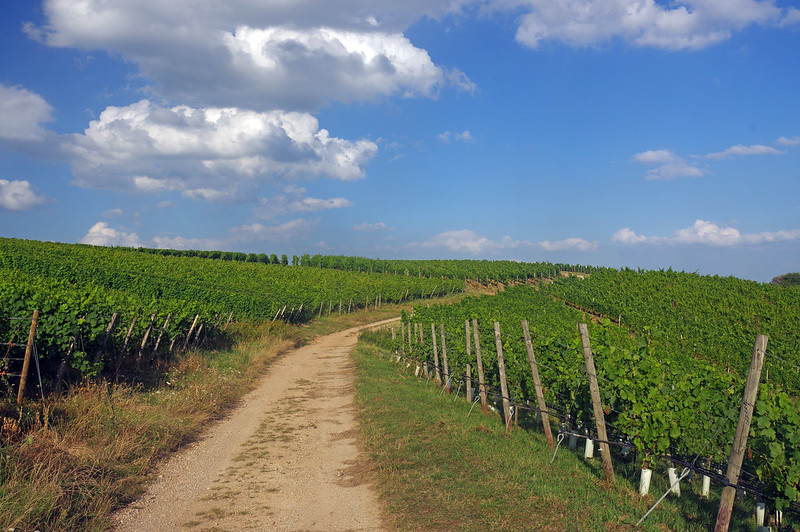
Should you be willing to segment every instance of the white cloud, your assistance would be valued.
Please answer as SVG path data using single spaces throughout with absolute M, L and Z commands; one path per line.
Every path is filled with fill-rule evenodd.
M 257 218 L 262 219 L 270 219 L 283 214 L 301 212 L 311 212 L 330 209 L 346 208 L 354 205 L 353 202 L 345 198 L 333 198 L 325 199 L 305 197 L 306 189 L 290 186 L 285 189 L 285 194 L 276 196 L 271 198 L 261 198 L 258 205 L 254 210 Z
M 705 157 L 709 159 L 723 159 L 741 156 L 762 155 L 777 155 L 785 153 L 771 146 L 759 145 L 753 145 L 749 146 L 741 145 L 736 145 L 723 150 L 725 151 L 708 153 Z
M 86 235 L 81 239 L 80 243 L 101 246 L 116 246 L 141 247 L 139 236 L 135 233 L 128 233 L 112 228 L 105 222 L 98 222 L 91 227 Z
M 434 95 L 436 88 L 449 84 L 468 91 L 474 85 L 458 70 L 448 71 L 434 64 L 425 50 L 415 47 L 401 32 L 424 15 L 438 16 L 457 11 L 462 1 L 441 0 L 428 2 L 417 0 L 402 2 L 351 0 L 340 2 L 265 2 L 257 0 L 177 0 L 166 3 L 160 0 L 120 0 L 100 3 L 93 0 L 48 0 L 43 7 L 48 21 L 43 27 L 26 26 L 29 35 L 53 46 L 108 50 L 138 64 L 142 76 L 155 83 L 152 90 L 163 96 L 198 106 L 241 106 L 259 110 L 272 109 L 314 110 L 333 100 L 347 102 L 391 95 Z
M 468 143 L 474 143 L 476 140 L 471 134 L 469 130 L 465 130 L 460 132 L 447 131 L 436 136 L 440 142 L 444 143 L 448 143 L 451 139 L 457 141 Z
M 31 185 L 27 180 L 10 180 L 0 179 L 0 210 L 19 211 L 31 209 L 47 202 L 47 198 L 36 194 Z
M 648 169 L 644 179 L 651 180 L 668 180 L 687 177 L 700 177 L 707 173 L 707 171 L 689 163 L 669 150 L 662 149 L 660 150 L 650 150 L 638 153 L 633 156 L 634 161 L 647 165 L 658 165 L 657 167 Z
M 40 124 L 52 121 L 52 108 L 40 95 L 19 87 L 10 87 L 0 84 L 0 142 L 40 142 L 46 140 L 52 133 L 42 128 Z
M 613 242 L 614 241 L 620 242 L 624 244 L 635 244 L 644 243 L 648 241 L 648 237 L 638 235 L 628 227 L 619 230 L 614 233 L 611 238 Z
M 687 0 L 681 3 L 665 4 L 650 0 L 587 0 L 572 2 L 555 2 L 551 0 L 498 0 L 495 5 L 499 8 L 521 8 L 527 12 L 521 17 L 516 37 L 519 42 L 535 49 L 544 41 L 559 41 L 578 47 L 593 46 L 616 39 L 621 39 L 632 45 L 661 48 L 671 50 L 696 50 L 727 40 L 734 33 L 752 24 L 777 25 L 796 16 L 793 12 L 776 7 L 772 1 L 732 0 L 722 3 L 711 0 Z
M 800 145 L 800 137 L 796 136 L 790 137 L 781 136 L 776 142 L 777 145 L 786 146 L 793 146 Z
M 114 219 L 112 218 L 117 218 L 123 215 L 123 210 L 119 208 L 112 208 L 114 209 L 109 209 L 103 212 L 102 215 L 105 218 Z
M 638 235 L 629 228 L 623 228 L 613 234 L 612 240 L 628 245 L 641 244 L 690 245 L 707 245 L 721 247 L 726 247 L 761 244 L 800 239 L 800 230 L 784 230 L 773 232 L 767 232 L 743 234 L 738 229 L 731 227 L 723 227 L 711 222 L 698 219 L 692 226 L 675 231 L 671 237 Z
M 557 241 L 550 241 L 546 240 L 538 243 L 545 251 L 568 251 L 572 250 L 577 251 L 596 251 L 598 247 L 598 242 L 591 242 L 581 238 L 568 238 L 568 239 Z
M 687 177 L 700 177 L 706 174 L 707 171 L 690 164 L 684 160 L 680 160 L 672 163 L 665 164 L 656 168 L 648 170 L 644 179 L 651 180 L 668 180 Z
M 156 248 L 161 249 L 185 249 L 208 250 L 217 250 L 224 246 L 219 240 L 208 238 L 187 238 L 179 236 L 170 237 L 168 236 L 158 236 L 153 239 Z
M 353 229 L 357 231 L 375 231 L 388 229 L 388 226 L 384 222 L 370 223 L 365 222 L 363 223 L 354 225 Z
M 507 249 L 512 249 L 520 247 L 529 247 L 533 245 L 528 241 L 515 241 L 509 236 L 505 236 L 499 241 L 493 241 L 485 237 L 478 235 L 470 230 L 454 230 L 440 233 L 426 241 L 421 243 L 410 243 L 411 247 L 440 249 L 457 253 L 468 253 L 474 255 L 486 253 L 493 253 Z
M 190 198 L 212 201 L 231 201 L 251 192 L 258 182 L 282 179 L 304 179 L 324 177 L 349 181 L 363 178 L 368 164 L 377 152 L 377 145 L 367 140 L 349 141 L 333 137 L 310 114 L 276 111 L 259 113 L 235 108 L 213 108 L 201 109 L 184 106 L 166 108 L 145 100 L 125 107 L 108 107 L 84 132 L 61 137 L 62 149 L 66 155 L 79 185 L 87 187 L 138 191 L 152 193 L 177 191 Z
M 246 74 L 248 80 L 259 91 L 252 96 L 262 102 L 265 94 L 275 99 L 275 103 L 285 108 L 304 109 L 317 108 L 329 99 L 346 102 L 372 99 L 378 96 L 402 95 L 409 96 L 417 95 L 432 96 L 437 86 L 441 86 L 445 80 L 443 71 L 433 64 L 427 52 L 415 47 L 403 34 L 362 33 L 325 28 L 301 31 L 282 27 L 270 27 L 262 29 L 240 26 L 232 33 L 225 36 L 225 45 L 231 56 L 236 74 Z
M 648 150 L 634 155 L 634 161 L 644 164 L 663 164 L 675 161 L 678 158 L 669 150 L 662 149 L 660 150 Z
M 264 225 L 260 223 L 246 224 L 239 227 L 232 228 L 228 233 L 231 239 L 237 243 L 262 242 L 273 242 L 286 243 L 298 238 L 305 237 L 309 235 L 312 229 L 316 226 L 317 222 L 301 219 L 297 219 L 278 225 Z
M 781 20 L 780 27 L 789 27 L 797 25 L 800 25 L 800 9 L 793 7 L 788 7 L 785 17 Z
M 160 209 L 173 208 L 178 206 L 173 202 L 168 200 L 162 200 L 162 201 L 157 202 L 156 207 Z
M 454 68 L 446 71 L 445 74 L 450 85 L 453 86 L 462 91 L 467 92 L 473 96 L 478 90 L 478 86 L 468 78 L 466 74 L 458 69 Z

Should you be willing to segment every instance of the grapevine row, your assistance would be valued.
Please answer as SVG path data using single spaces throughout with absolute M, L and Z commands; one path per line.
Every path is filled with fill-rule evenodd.
M 671 358 L 662 334 L 651 328 L 639 337 L 607 321 L 589 326 L 603 403 L 609 425 L 628 442 L 640 450 L 644 467 L 656 456 L 671 455 L 692 461 L 699 454 L 711 463 L 725 460 L 729 451 L 744 383 L 742 372 L 728 372 L 707 360 Z M 416 324 L 430 340 L 430 323 L 444 324 L 451 375 L 462 375 L 468 362 L 474 366 L 475 360 L 466 359 L 465 320 L 478 319 L 480 343 L 486 348 L 494 346 L 493 322 L 499 322 L 502 330 L 510 399 L 520 404 L 535 396 L 520 324 L 523 319 L 529 322 L 548 407 L 559 413 L 562 421 L 568 419 L 573 431 L 594 430 L 588 388 L 576 324 L 583 320 L 583 314 L 556 301 L 541 291 L 518 287 L 492 298 L 467 298 L 457 306 L 416 307 L 412 316 L 403 316 L 408 331 Z M 751 441 L 746 466 L 765 486 L 765 493 L 777 501 L 778 507 L 800 503 L 800 410 L 796 399 L 774 378 L 761 386 L 751 430 Z M 496 358 L 484 356 L 487 387 L 499 388 L 499 376 Z M 413 345 L 417 356 L 424 361 L 433 362 L 432 345 L 429 341 Z

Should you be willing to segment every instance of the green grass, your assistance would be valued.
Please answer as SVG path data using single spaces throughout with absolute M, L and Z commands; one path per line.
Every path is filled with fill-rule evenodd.
M 506 435 L 500 416 L 483 414 L 478 406 L 468 418 L 469 406 L 464 399 L 445 395 L 434 384 L 414 377 L 413 366 L 407 371 L 378 354 L 378 346 L 362 341 L 353 354 L 357 365 L 356 393 L 365 446 L 374 462 L 379 493 L 391 524 L 400 530 L 630 530 L 668 487 L 665 469 L 656 470 L 651 487 L 652 496 L 640 497 L 638 493 L 638 471 L 615 455 L 616 483 L 612 485 L 605 482 L 599 456 L 592 461 L 585 461 L 580 444 L 578 452 L 568 450 L 565 441 L 551 466 L 552 451 L 547 447 L 542 431 L 515 429 Z M 698 497 L 699 482 L 682 482 L 683 497 L 668 496 L 637 530 L 713 530 L 721 488 L 714 486 L 709 500 Z M 755 530 L 751 502 L 737 502 L 731 530 Z

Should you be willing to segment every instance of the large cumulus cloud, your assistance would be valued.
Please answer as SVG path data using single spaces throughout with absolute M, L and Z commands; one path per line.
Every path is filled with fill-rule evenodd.
M 153 83 L 152 90 L 163 97 L 197 106 L 235 106 L 261 110 L 272 109 L 311 111 L 330 101 L 347 102 L 401 94 L 430 95 L 448 82 L 468 89 L 472 84 L 460 72 L 435 65 L 425 50 L 415 47 L 401 32 L 421 16 L 437 16 L 458 10 L 462 1 L 400 2 L 352 0 L 337 2 L 235 0 L 227 3 L 209 0 L 118 0 L 114 2 L 97 2 L 90 0 L 48 0 L 44 5 L 47 23 L 40 27 L 27 25 L 28 34 L 52 46 L 108 50 L 138 64 L 141 74 Z
M 276 111 L 258 112 L 232 108 L 196 108 L 185 106 L 164 107 L 145 99 L 128 106 L 108 108 L 81 133 L 62 136 L 61 144 L 77 182 L 80 186 L 149 192 L 177 191 L 188 197 L 216 201 L 232 200 L 253 190 L 260 182 L 282 180 L 328 178 L 350 181 L 364 177 L 367 165 L 378 147 L 369 140 L 350 141 L 332 137 L 326 129 L 321 129 L 316 118 L 306 113 Z

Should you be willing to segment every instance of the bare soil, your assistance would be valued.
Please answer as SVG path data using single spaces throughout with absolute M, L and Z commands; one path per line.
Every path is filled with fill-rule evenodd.
M 239 407 L 227 418 L 211 427 L 205 436 L 160 465 L 155 481 L 140 500 L 114 515 L 115 526 L 119 531 L 202 530 L 234 530 L 373 531 L 384 530 L 379 503 L 372 487 L 369 461 L 358 449 L 359 432 L 354 409 L 354 367 L 350 354 L 361 326 L 319 338 L 308 345 L 290 352 L 274 362 L 256 389 L 246 396 Z

